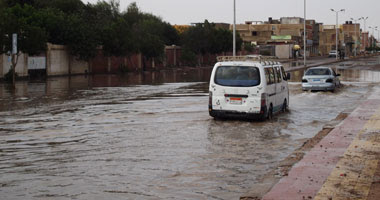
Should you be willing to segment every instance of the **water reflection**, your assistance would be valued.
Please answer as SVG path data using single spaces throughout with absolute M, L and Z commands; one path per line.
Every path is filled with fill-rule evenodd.
M 342 81 L 351 82 L 364 82 L 375 83 L 380 82 L 380 71 L 367 70 L 353 69 L 348 69 L 337 67 L 333 67 L 333 69 L 337 72 L 335 73 L 341 74 L 340 78 L 338 78 Z M 305 70 L 298 70 L 300 71 L 295 71 L 291 73 L 291 82 L 301 82 Z
M 16 86 L 16 90 L 14 90 L 7 84 L 0 83 L 0 111 L 19 109 L 27 107 L 43 105 L 49 104 L 55 102 L 73 99 L 83 97 L 78 91 L 85 90 L 89 90 L 100 87 L 126 87 L 134 85 L 154 85 L 166 83 L 187 82 L 208 82 L 211 74 L 211 68 L 188 68 L 186 69 L 179 69 L 156 72 L 130 73 L 123 75 L 104 75 L 84 76 L 60 77 L 50 78 L 43 82 L 17 82 Z

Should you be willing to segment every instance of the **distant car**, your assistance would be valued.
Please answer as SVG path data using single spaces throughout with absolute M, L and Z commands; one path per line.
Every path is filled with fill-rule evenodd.
M 331 50 L 329 53 L 329 57 L 336 57 L 337 53 L 337 51 L 335 50 Z M 338 53 L 338 58 L 340 55 L 339 54 L 339 50 Z
M 340 74 L 336 74 L 334 70 L 329 67 L 314 67 L 307 70 L 306 70 L 302 79 L 302 88 L 305 92 L 306 90 L 317 91 L 335 91 L 336 88 L 340 86 L 340 82 L 339 78 Z

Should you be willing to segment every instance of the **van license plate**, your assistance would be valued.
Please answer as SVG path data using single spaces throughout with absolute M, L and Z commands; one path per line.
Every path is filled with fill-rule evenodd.
M 242 98 L 230 98 L 230 104 L 239 105 L 243 104 L 242 103 Z

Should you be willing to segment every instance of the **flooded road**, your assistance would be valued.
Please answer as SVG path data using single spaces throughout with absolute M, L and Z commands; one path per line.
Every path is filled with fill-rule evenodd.
M 276 116 L 272 122 L 249 122 L 229 120 L 224 121 L 214 120 L 208 115 L 208 82 L 210 69 L 181 70 L 119 76 L 102 76 L 59 78 L 53 78 L 41 83 L 19 83 L 16 92 L 12 92 L 4 85 L 0 85 L 0 194 L 3 199 L 237 199 L 269 171 L 277 167 L 278 163 L 311 138 L 328 122 L 335 118 L 339 113 L 353 110 L 379 82 L 375 77 L 372 82 L 356 77 L 357 73 L 346 67 L 341 72 L 344 85 L 337 93 L 321 92 L 302 92 L 297 73 L 293 75 L 294 82 L 290 83 L 291 92 L 290 105 L 290 112 Z

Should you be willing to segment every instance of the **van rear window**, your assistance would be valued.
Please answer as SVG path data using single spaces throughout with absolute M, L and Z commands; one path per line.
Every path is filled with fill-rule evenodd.
M 215 81 L 216 84 L 224 86 L 241 87 L 251 87 L 255 86 L 260 85 L 260 72 L 258 68 L 257 67 L 239 66 L 221 66 L 217 68 L 217 69 L 214 81 Z
M 307 70 L 305 75 L 331 75 L 331 73 L 329 69 L 325 68 L 313 68 L 315 69 L 311 69 Z

